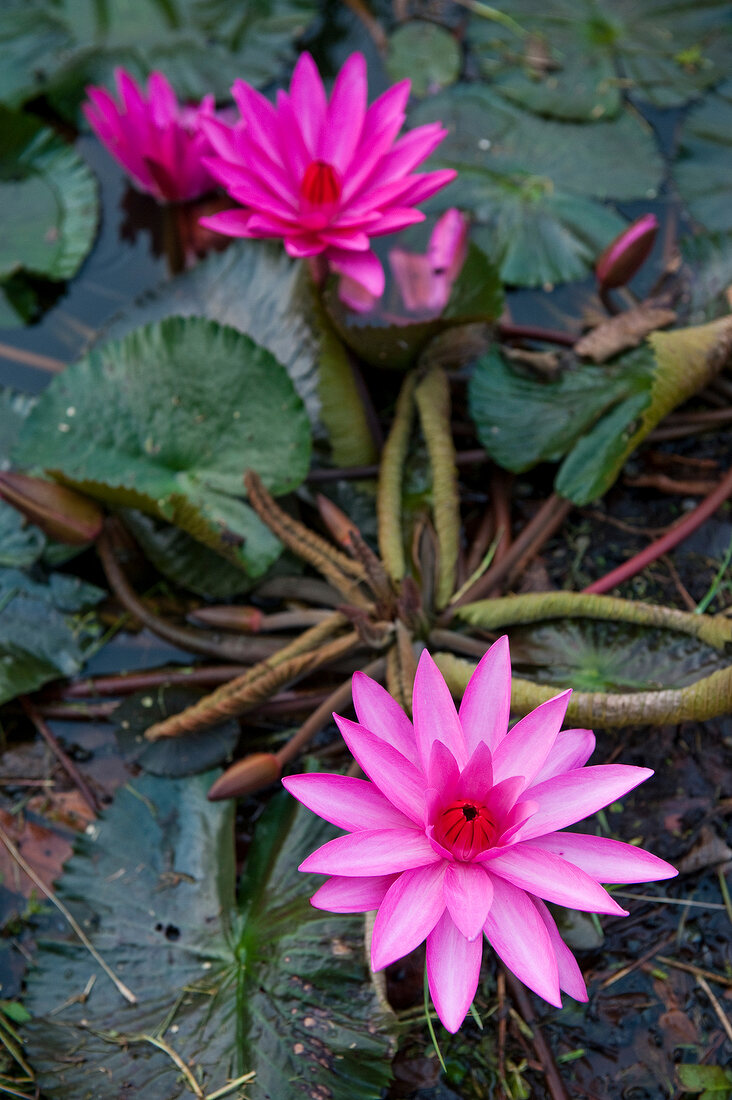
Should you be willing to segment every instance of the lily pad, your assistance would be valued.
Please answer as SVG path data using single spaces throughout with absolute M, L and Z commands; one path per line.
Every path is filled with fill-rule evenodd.
M 114 319 L 100 335 L 102 339 L 122 336 L 142 324 L 172 316 L 203 316 L 241 330 L 269 351 L 285 366 L 297 391 L 304 402 L 316 437 L 328 441 L 336 465 L 365 465 L 375 460 L 374 446 L 346 353 L 316 304 L 302 264 L 289 258 L 279 244 L 243 240 L 232 243 L 223 254 L 212 255 L 187 273 L 166 282 Z
M 643 628 L 631 624 L 565 619 L 510 629 L 512 666 L 517 675 L 541 683 L 549 683 L 583 692 L 638 692 L 683 687 L 728 666 L 729 660 L 723 653 L 691 636 L 668 630 Z
M 212 91 L 219 100 L 227 99 L 232 82 L 239 76 L 260 85 L 276 77 L 292 53 L 293 40 L 302 34 L 315 13 L 310 0 L 258 0 L 252 3 L 232 5 L 228 0 L 124 0 L 6 0 L 0 12 L 0 49 L 4 60 L 0 80 L 0 101 L 15 105 L 43 93 L 68 117 L 74 117 L 87 83 L 111 85 L 114 66 L 121 65 L 142 79 L 155 69 L 164 71 L 181 98 L 195 100 Z
M 26 573 L 14 568 L 0 568 L 0 703 L 36 689 L 51 680 L 76 674 L 81 668 L 100 636 L 101 629 L 95 618 L 87 613 L 106 595 L 101 589 L 64 574 L 51 574 L 47 581 L 31 579 Z
M 712 233 L 727 233 L 732 231 L 732 174 L 729 169 L 732 164 L 732 81 L 727 81 L 700 106 L 689 113 L 682 132 L 679 159 L 675 167 L 675 175 L 677 186 L 694 219 Z
M 51 130 L 28 115 L 0 108 L 0 201 L 3 213 L 3 231 L 0 237 L 0 281 L 22 270 L 56 280 L 67 279 L 76 273 L 92 245 L 96 231 L 98 212 L 97 189 L 93 176 L 79 156 Z
M 690 0 L 646 0 L 641 5 L 634 0 L 614 0 L 611 4 L 590 0 L 560 0 L 549 5 L 539 0 L 509 0 L 501 5 L 501 13 L 517 23 L 520 29 L 473 14 L 467 31 L 468 44 L 479 60 L 481 71 L 507 99 L 538 113 L 565 119 L 586 120 L 611 117 L 620 112 L 624 90 L 633 98 L 660 107 L 677 107 L 695 97 L 728 74 L 732 59 L 732 15 L 727 0 L 709 0 L 702 5 Z
M 732 282 L 732 233 L 711 235 L 703 234 L 683 238 L 680 243 L 680 250 L 685 265 L 683 275 L 685 287 L 684 301 L 688 303 L 688 320 L 692 323 L 699 323 L 729 314 L 729 307 L 726 292 Z
M 477 362 L 469 387 L 469 406 L 480 440 L 497 464 L 515 472 L 525 471 L 541 461 L 562 461 L 555 484 L 556 491 L 581 506 L 603 494 L 612 485 L 629 455 L 667 413 L 704 387 L 725 364 L 732 339 L 732 321 L 729 317 L 704 325 L 653 334 L 645 346 L 603 366 L 578 363 L 550 380 L 518 372 L 495 347 Z
M 248 1072 L 256 1075 L 243 1091 L 250 1100 L 301 1100 L 302 1096 L 348 1096 L 350 1100 L 378 1100 L 388 1079 L 388 1043 L 363 960 L 362 920 L 325 914 L 310 907 L 296 864 L 332 834 L 332 829 L 280 796 L 259 821 L 236 903 L 232 802 L 211 804 L 205 798 L 212 774 L 183 781 L 144 777 L 125 787 L 91 834 L 80 839 L 58 887 L 59 896 L 70 906 L 107 962 L 137 997 L 137 1005 L 126 1004 L 110 980 L 96 968 L 87 951 L 63 924 L 53 939 L 40 942 L 25 1001 L 34 1018 L 23 1027 L 26 1049 L 45 1095 L 60 1100 L 118 1100 L 121 1083 L 127 1095 L 169 1100 L 191 1094 L 169 1052 L 173 1050 L 207 1095 Z M 84 1005 L 77 996 L 92 974 L 97 978 Z M 168 1052 L 152 1044 L 151 1035 L 165 1042 Z
M 261 575 L 279 554 L 279 543 L 243 500 L 242 476 L 249 467 L 258 471 L 271 492 L 284 493 L 298 485 L 308 470 L 311 436 L 305 411 L 283 366 L 265 349 L 237 330 L 198 318 L 169 318 L 94 351 L 53 380 L 24 424 L 14 457 L 20 466 L 37 467 L 96 498 L 117 505 L 134 507 L 182 528 L 198 540 L 230 558 L 252 576 Z
M 602 202 L 655 197 L 663 166 L 650 129 L 627 112 L 616 120 L 590 126 L 543 120 L 510 104 L 487 87 L 458 85 L 418 106 L 411 116 L 414 124 L 440 119 L 450 132 L 431 159 L 430 166 L 458 169 L 458 178 L 431 201 L 432 210 L 454 205 L 472 213 L 477 224 L 472 237 L 499 267 L 504 282 L 526 287 L 584 278 L 600 252 L 627 224 Z
M 461 66 L 461 51 L 455 36 L 443 27 L 423 20 L 413 20 L 397 28 L 390 36 L 385 64 L 390 78 L 395 82 L 405 78 L 411 78 L 411 93 L 420 97 L 452 84 L 458 79 Z

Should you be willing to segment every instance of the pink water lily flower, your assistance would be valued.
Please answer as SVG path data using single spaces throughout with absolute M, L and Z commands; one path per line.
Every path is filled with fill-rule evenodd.
M 84 114 L 97 135 L 108 150 L 122 165 L 139 189 L 152 195 L 160 202 L 176 202 L 194 199 L 213 189 L 216 183 L 203 159 L 213 151 L 201 124 L 203 120 L 215 118 L 214 97 L 208 94 L 198 106 L 181 105 L 163 73 L 153 72 L 149 77 L 146 95 L 128 72 L 119 67 L 115 72 L 118 100 L 105 88 L 91 86 L 85 89 L 90 100 L 83 105 Z
M 284 779 L 285 788 L 309 808 L 346 832 L 307 857 L 299 869 L 331 876 L 312 897 L 314 907 L 336 912 L 377 911 L 370 955 L 374 971 L 389 965 L 426 941 L 427 973 L 432 1000 L 445 1027 L 456 1032 L 467 1013 L 478 985 L 483 934 L 506 966 L 532 990 L 559 1007 L 561 989 L 580 1001 L 588 998 L 577 962 L 563 941 L 545 902 L 606 914 L 627 915 L 600 883 L 635 883 L 672 877 L 678 872 L 666 862 L 634 846 L 584 833 L 560 831 L 616 800 L 654 773 L 646 768 L 618 765 L 584 767 L 596 743 L 591 730 L 561 730 L 570 692 L 565 692 L 542 704 L 508 730 L 510 698 L 510 658 L 505 636 L 485 654 L 468 685 L 458 713 L 436 664 L 426 652 L 421 657 L 413 690 L 413 725 L 385 689 L 360 672 L 353 676 L 353 697 L 359 722 L 335 717 L 350 751 L 371 781 L 331 774 L 305 774 Z
M 289 92 L 279 91 L 274 105 L 242 79 L 231 90 L 245 125 L 237 130 L 217 122 L 205 126 L 218 155 L 207 161 L 215 177 L 243 208 L 226 211 L 203 220 L 208 227 L 234 237 L 283 238 L 287 252 L 294 257 L 320 258 L 320 263 L 352 278 L 377 297 L 384 291 L 384 269 L 370 247 L 370 238 L 390 233 L 422 220 L 424 215 L 414 207 L 453 179 L 456 173 L 449 169 L 416 175 L 413 170 L 426 159 L 447 133 L 438 122 L 420 126 L 398 139 L 410 90 L 409 79 L 391 87 L 367 108 L 367 81 L 365 57 L 355 52 L 343 64 L 328 100 L 313 58 L 304 52 L 296 64 Z

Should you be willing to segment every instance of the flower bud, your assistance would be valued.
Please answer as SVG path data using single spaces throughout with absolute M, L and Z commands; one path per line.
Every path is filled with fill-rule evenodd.
M 280 762 L 276 755 L 269 753 L 255 753 L 232 764 L 212 785 L 207 796 L 211 802 L 253 793 L 279 780 L 281 773 Z
M 597 281 L 602 289 L 611 289 L 626 285 L 641 267 L 651 252 L 659 227 L 658 220 L 654 214 L 645 214 L 637 219 L 614 239 L 602 253 L 597 261 L 595 269 Z
M 104 514 L 97 504 L 89 498 L 56 483 L 14 472 L 0 472 L 0 496 L 51 538 L 70 545 L 81 545 L 96 539 L 101 532 L 104 520 Z

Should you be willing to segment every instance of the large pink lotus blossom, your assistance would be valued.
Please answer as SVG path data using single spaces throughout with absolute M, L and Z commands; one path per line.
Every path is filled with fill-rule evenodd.
M 122 165 L 137 186 L 161 202 L 176 202 L 194 199 L 213 189 L 216 184 L 203 158 L 214 151 L 202 127 L 202 121 L 215 118 L 213 95 L 206 96 L 198 106 L 180 105 L 170 84 L 161 72 L 153 72 L 149 77 L 146 96 L 129 73 L 119 67 L 115 72 L 119 102 L 103 87 L 89 86 L 86 91 L 90 101 L 82 105 L 86 118 L 106 148 Z
M 452 169 L 415 174 L 413 169 L 426 159 L 447 133 L 438 122 L 418 127 L 396 140 L 404 120 L 411 81 L 405 80 L 392 87 L 367 108 L 366 62 L 360 53 L 351 54 L 338 74 L 329 101 L 312 57 L 304 52 L 295 67 L 289 93 L 279 90 L 275 106 L 242 79 L 231 90 L 245 125 L 235 130 L 221 123 L 207 123 L 206 130 L 219 156 L 208 161 L 212 173 L 242 207 L 203 219 L 207 226 L 234 237 L 283 238 L 287 252 L 294 257 L 318 257 L 335 271 L 349 276 L 376 297 L 383 293 L 385 276 L 380 262 L 370 248 L 370 238 L 391 233 L 424 219 L 415 206 L 455 178 Z
M 561 730 L 570 692 L 565 692 L 542 704 L 508 730 L 510 699 L 510 657 L 505 636 L 486 653 L 468 684 L 458 715 L 447 686 L 431 657 L 423 652 L 414 684 L 412 724 L 388 693 L 363 673 L 354 674 L 352 692 L 359 722 L 335 717 L 349 749 L 371 782 L 334 774 L 304 774 L 282 780 L 289 791 L 312 810 L 348 833 L 323 845 L 300 865 L 300 870 L 330 875 L 311 900 L 315 907 L 337 912 L 376 911 L 371 953 L 373 970 L 381 970 L 425 941 L 429 987 L 438 1015 L 450 1032 L 458 1030 L 478 987 L 483 933 L 506 966 L 529 987 L 553 1005 L 561 1005 L 560 989 L 580 1001 L 588 998 L 578 963 L 562 940 L 545 901 L 601 914 L 628 915 L 599 883 L 628 883 L 669 878 L 678 873 L 668 863 L 634 846 L 584 833 L 559 832 L 617 799 L 653 774 L 650 769 L 625 765 L 584 766 L 595 746 L 591 730 Z

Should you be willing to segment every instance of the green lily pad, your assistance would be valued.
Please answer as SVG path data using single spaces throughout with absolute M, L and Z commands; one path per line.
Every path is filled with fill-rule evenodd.
M 318 306 L 301 263 L 290 259 L 279 244 L 243 240 L 232 243 L 224 253 L 212 255 L 187 273 L 166 282 L 114 319 L 101 335 L 103 339 L 122 336 L 142 324 L 172 316 L 203 316 L 241 330 L 269 351 L 285 366 L 308 412 L 316 439 L 327 441 L 336 465 L 365 465 L 375 460 L 374 446 L 347 355 Z
M 232 82 L 241 77 L 260 85 L 276 77 L 292 54 L 293 40 L 303 33 L 315 13 L 310 0 L 267 0 L 235 5 L 225 0 L 111 0 L 6 0 L 0 12 L 0 49 L 4 61 L 0 77 L 0 101 L 15 105 L 44 93 L 65 116 L 74 118 L 88 83 L 112 86 L 114 66 L 122 65 L 140 80 L 156 69 L 164 72 L 181 98 L 195 100 L 212 91 L 219 100 L 227 100 Z
M 653 334 L 645 346 L 601 367 L 579 362 L 550 381 L 516 370 L 495 347 L 477 362 L 469 386 L 469 405 L 479 438 L 491 457 L 501 466 L 519 473 L 541 462 L 563 460 L 555 482 L 556 491 L 581 506 L 599 497 L 613 484 L 629 455 L 666 414 L 708 384 L 727 360 L 732 333 L 732 320 L 728 316 L 709 324 Z
M 23 517 L 16 509 L 0 500 L 0 567 L 25 568 L 31 565 L 41 557 L 46 544 L 45 535 L 36 527 L 27 523 Z
M 230 1095 L 244 1094 L 251 1100 L 301 1100 L 302 1096 L 348 1096 L 350 1100 L 378 1100 L 388 1079 L 388 1042 L 363 962 L 362 920 L 323 913 L 309 906 L 306 886 L 295 868 L 308 852 L 333 834 L 330 828 L 280 795 L 258 824 L 236 903 L 232 802 L 210 804 L 205 798 L 212 774 L 185 780 L 140 779 L 122 789 L 91 835 L 81 838 L 58 886 L 59 896 L 69 905 L 106 961 L 138 998 L 129 1006 L 66 926 L 53 939 L 41 942 L 29 978 L 26 1005 L 35 1018 L 22 1027 L 27 1052 L 44 1094 L 56 1100 L 117 1100 L 122 1082 L 128 1095 L 171 1100 L 191 1094 L 170 1054 L 154 1046 L 149 1036 L 157 1036 L 183 1060 L 206 1095 L 217 1091 L 248 1071 L 255 1079 Z M 93 973 L 97 978 L 83 1006 L 76 995 Z
M 702 5 L 690 0 L 646 0 L 641 5 L 634 0 L 615 0 L 611 3 L 600 3 L 596 0 L 560 0 L 549 5 L 539 0 L 508 0 L 500 6 L 502 14 L 517 22 L 523 34 L 508 25 L 473 14 L 467 32 L 468 45 L 479 60 L 481 71 L 507 99 L 540 114 L 571 120 L 588 120 L 613 117 L 620 112 L 624 90 L 633 98 L 660 107 L 677 107 L 695 97 L 728 74 L 732 58 L 732 17 L 727 0 L 709 0 Z
M 430 166 L 457 168 L 459 178 L 430 201 L 434 210 L 454 205 L 471 212 L 477 225 L 472 237 L 499 267 L 504 282 L 526 287 L 584 278 L 589 273 L 600 251 L 625 227 L 625 221 L 602 203 L 609 199 L 620 201 L 654 197 L 662 174 L 662 162 L 650 130 L 630 114 L 591 126 L 543 120 L 508 103 L 488 87 L 458 85 L 418 106 L 411 116 L 414 124 L 440 119 L 450 132 L 431 159 Z
M 444 28 L 432 23 L 421 20 L 413 20 L 397 28 L 390 37 L 385 63 L 389 77 L 395 82 L 407 78 L 411 78 L 411 93 L 420 97 L 452 84 L 458 79 L 461 66 L 461 51 L 455 36 Z
M 512 666 L 516 675 L 541 683 L 547 683 L 584 692 L 639 692 L 683 687 L 728 666 L 729 660 L 723 653 L 691 636 L 668 630 L 645 628 L 623 623 L 564 619 L 510 629 Z
M 687 305 L 689 323 L 700 323 L 729 314 L 729 303 L 725 293 L 732 282 L 732 233 L 711 235 L 703 234 L 683 237 L 679 246 L 685 266 L 683 274 L 685 287 L 684 301 Z
M 95 618 L 87 613 L 106 595 L 101 589 L 64 574 L 51 574 L 46 581 L 31 579 L 27 574 L 16 568 L 0 568 L 0 703 L 36 689 L 51 680 L 76 674 L 81 668 L 100 636 L 101 629 Z
M 93 176 L 79 156 L 51 130 L 30 116 L 0 108 L 0 202 L 3 213 L 3 230 L 0 236 L 0 281 L 22 270 L 56 280 L 67 279 L 76 273 L 92 245 L 96 231 L 98 213 L 97 190 Z
M 712 233 L 727 233 L 732 231 L 732 108 L 732 81 L 727 81 L 699 107 L 691 111 L 685 121 L 681 137 L 680 156 L 675 166 L 675 177 L 678 188 L 694 219 Z
M 732 1093 L 732 1072 L 729 1068 L 718 1065 L 703 1065 L 679 1064 L 676 1070 L 680 1082 L 684 1091 L 692 1093 L 702 1093 L 701 1100 L 728 1100 Z
M 14 456 L 20 466 L 43 468 L 53 476 L 106 503 L 133 507 L 172 523 L 242 567 L 251 576 L 261 575 L 279 554 L 279 543 L 244 501 L 243 476 L 248 467 L 258 471 L 266 485 L 277 495 L 296 487 L 307 473 L 310 451 L 310 433 L 306 413 L 285 370 L 269 352 L 238 331 L 198 318 L 169 318 L 95 350 L 53 380 L 24 425 Z

